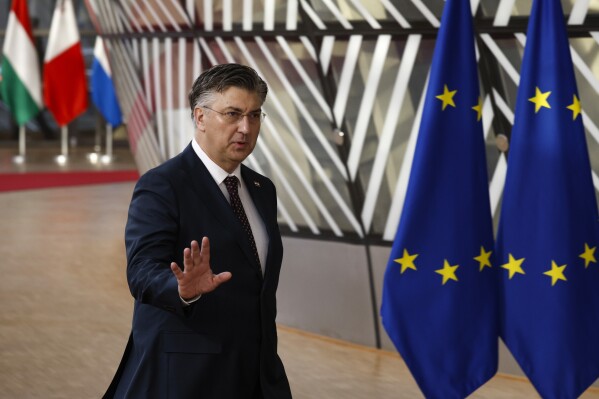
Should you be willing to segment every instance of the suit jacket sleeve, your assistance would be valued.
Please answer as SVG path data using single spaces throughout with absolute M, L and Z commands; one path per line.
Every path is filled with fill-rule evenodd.
M 179 297 L 177 280 L 170 269 L 170 263 L 180 257 L 175 256 L 175 251 L 179 222 L 178 208 L 172 181 L 165 176 L 155 171 L 149 171 L 140 178 L 134 190 L 130 206 L 125 233 L 125 239 L 127 254 L 127 277 L 130 290 L 134 298 L 139 302 L 156 306 L 183 315 L 183 308 Z

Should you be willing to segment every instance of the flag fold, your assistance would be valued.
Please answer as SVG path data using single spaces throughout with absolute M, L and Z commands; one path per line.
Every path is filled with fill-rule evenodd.
M 85 67 L 73 5 L 71 0 L 58 0 L 55 7 L 49 33 L 48 43 L 44 59 L 43 77 L 44 81 L 44 100 L 47 107 L 51 112 L 59 125 L 64 126 L 86 110 L 88 105 Z
M 447 0 L 435 48 L 419 133 L 404 206 L 384 278 L 381 314 L 384 327 L 403 358 L 426 398 L 465 398 L 495 374 L 497 366 L 498 327 L 497 306 L 497 267 L 493 261 L 493 236 L 484 141 L 481 118 L 482 106 L 479 91 L 470 0 Z
M 0 96 L 10 110 L 18 125 L 22 126 L 37 115 L 43 107 L 42 96 L 42 90 L 38 57 L 33 37 L 26 0 L 14 0 L 11 5 L 2 52 L 3 54 L 1 67 L 2 75 L 2 81 L 0 87 Z
M 91 94 L 92 100 L 107 122 L 113 126 L 117 126 L 121 124 L 122 120 L 122 116 L 115 90 L 112 76 L 112 72 L 110 67 L 102 38 L 98 35 L 94 48 L 94 58 L 92 68 L 91 84 L 92 92 Z
M 502 309 L 501 336 L 527 376 L 543 398 L 576 398 L 599 377 L 599 267 L 595 250 L 599 244 L 599 220 L 581 111 L 563 12 L 559 0 L 535 0 L 531 11 L 518 91 L 496 249 L 502 276 Z

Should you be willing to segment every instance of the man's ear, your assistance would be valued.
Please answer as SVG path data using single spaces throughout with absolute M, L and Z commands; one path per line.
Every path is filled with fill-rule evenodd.
M 193 115 L 194 115 L 194 124 L 197 129 L 204 130 L 204 116 L 205 114 L 203 108 L 199 107 L 195 107 Z

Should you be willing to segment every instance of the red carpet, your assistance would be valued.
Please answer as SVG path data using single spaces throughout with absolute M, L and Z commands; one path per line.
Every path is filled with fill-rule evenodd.
M 119 171 L 81 171 L 59 172 L 42 172 L 12 173 L 0 174 L 0 192 L 33 189 L 93 184 L 114 183 L 118 182 L 135 181 L 139 178 L 139 173 L 135 170 L 121 170 Z

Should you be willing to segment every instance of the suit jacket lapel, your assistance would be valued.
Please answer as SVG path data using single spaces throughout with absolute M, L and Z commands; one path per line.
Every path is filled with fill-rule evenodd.
M 207 169 L 195 152 L 190 144 L 182 153 L 183 160 L 187 170 L 185 171 L 194 189 L 197 193 L 200 200 L 204 202 L 208 209 L 212 209 L 215 217 L 220 220 L 221 224 L 233 232 L 237 241 L 251 265 L 255 270 L 259 271 L 260 267 L 254 259 L 249 240 L 240 223 L 223 193 L 212 177 Z
M 188 175 L 188 180 L 192 185 L 200 201 L 204 202 L 207 208 L 214 210 L 213 215 L 219 219 L 224 226 L 231 226 L 234 216 L 225 197 L 205 166 L 198 157 L 190 144 L 182 153 L 185 168 L 184 172 Z

